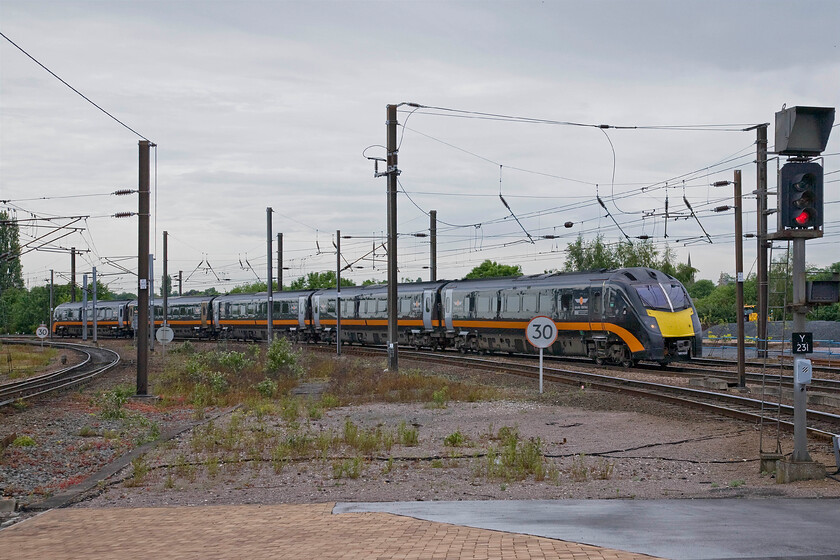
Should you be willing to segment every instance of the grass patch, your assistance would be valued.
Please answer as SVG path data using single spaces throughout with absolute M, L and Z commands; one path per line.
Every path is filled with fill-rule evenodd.
M 499 429 L 498 433 L 492 438 L 500 443 L 490 446 L 483 460 L 478 463 L 474 474 L 478 477 L 508 481 L 523 480 L 530 477 L 537 481 L 541 481 L 547 478 L 556 479 L 558 470 L 553 465 L 549 465 L 542 451 L 542 443 L 540 438 L 521 439 L 517 428 L 505 426 Z

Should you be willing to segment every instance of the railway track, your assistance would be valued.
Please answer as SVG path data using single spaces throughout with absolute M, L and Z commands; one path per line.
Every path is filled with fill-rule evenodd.
M 580 386 L 638 396 L 702 410 L 715 414 L 755 422 L 777 425 L 782 430 L 793 432 L 793 406 L 765 401 L 745 396 L 632 379 L 556 367 L 548 365 L 544 367 L 544 381 Z M 539 368 L 537 364 L 503 361 L 493 358 L 443 354 L 439 352 L 401 350 L 400 355 L 406 359 L 421 361 L 425 364 L 431 363 L 476 369 L 500 373 L 512 374 L 535 379 L 539 377 Z M 840 415 L 808 409 L 808 435 L 829 442 L 835 434 L 840 433 Z M 355 354 L 364 354 L 380 356 L 384 349 L 379 352 L 370 348 L 364 350 L 353 347 L 345 347 L 345 351 Z
M 85 357 L 80 364 L 21 380 L 0 385 L 0 407 L 8 405 L 22 399 L 28 399 L 84 383 L 117 365 L 120 360 L 119 354 L 110 349 L 63 342 L 44 342 L 44 344 L 57 348 L 65 348 L 82 353 Z M 42 344 L 34 341 L 4 339 L 4 344 Z

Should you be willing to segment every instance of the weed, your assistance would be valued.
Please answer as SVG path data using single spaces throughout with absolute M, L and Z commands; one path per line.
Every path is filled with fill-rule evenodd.
M 394 461 L 393 457 L 389 457 L 386 463 L 383 467 L 382 472 L 382 474 L 388 474 L 393 470 L 394 466 Z
M 417 446 L 419 441 L 418 430 L 415 428 L 408 428 L 404 420 L 399 424 L 397 432 L 399 443 L 405 446 Z
M 433 392 L 432 397 L 432 403 L 428 406 L 431 408 L 437 408 L 441 409 L 447 407 L 449 398 L 449 390 L 448 386 L 444 385 L 443 387 Z
M 299 352 L 295 352 L 287 339 L 281 337 L 273 340 L 266 354 L 266 358 L 265 369 L 266 373 L 275 375 L 286 374 L 295 377 L 300 377 L 303 373 L 303 368 L 298 364 Z
M 145 460 L 145 455 L 141 455 L 132 460 L 131 464 L 133 469 L 132 474 L 125 482 L 125 486 L 130 487 L 136 487 L 142 485 L 144 479 L 149 471 L 149 467 Z
M 337 396 L 327 393 L 321 396 L 321 406 L 326 409 L 335 408 L 341 406 L 341 401 Z
M 271 457 L 271 461 L 275 474 L 280 474 L 289 460 L 289 448 L 284 445 L 278 445 L 272 450 Z
M 12 443 L 12 446 L 19 447 L 32 447 L 36 446 L 36 441 L 30 436 L 26 435 L 22 435 L 16 437 Z
M 205 461 L 205 465 L 207 469 L 208 478 L 212 479 L 216 478 L 219 472 L 219 459 L 214 456 L 210 456 Z
M 167 476 L 164 482 L 164 488 L 167 489 L 171 489 L 175 488 L 175 482 L 174 478 L 172 474 L 172 469 L 170 468 L 168 469 L 167 470 Z
M 260 394 L 266 398 L 271 398 L 277 393 L 278 384 L 269 378 L 265 378 L 265 379 L 256 385 L 255 388 Z
M 742 479 L 737 479 L 739 480 L 734 480 L 729 483 L 729 487 L 733 488 L 737 488 L 746 484 L 746 481 Z
M 88 425 L 84 425 L 79 431 L 79 437 L 98 437 L 99 433 L 95 429 Z
M 95 399 L 96 405 L 100 406 L 100 417 L 107 419 L 121 419 L 125 417 L 126 413 L 123 406 L 127 401 L 130 396 L 134 394 L 134 389 L 129 386 L 125 385 L 116 387 L 112 390 L 100 393 Z
M 185 478 L 192 482 L 196 477 L 196 471 L 195 466 L 188 461 L 186 456 L 182 453 L 176 458 L 175 469 L 176 475 L 180 477 Z
M 323 409 L 319 405 L 315 404 L 311 404 L 308 409 L 308 416 L 310 420 L 318 420 L 322 419 L 323 415 Z
M 531 438 L 526 441 L 520 441 L 517 428 L 504 427 L 493 437 L 500 442 L 498 446 L 491 446 L 488 450 L 484 460 L 477 469 L 476 474 L 506 480 L 522 480 L 530 476 L 539 481 L 553 475 L 553 468 L 546 468 L 546 463 L 542 450 L 542 444 L 540 438 Z
M 596 464 L 589 469 L 593 479 L 600 480 L 609 480 L 612 476 L 614 468 L 614 463 L 608 461 L 603 458 L 599 458 Z
M 584 482 L 588 479 L 589 473 L 585 461 L 585 454 L 575 455 L 570 471 L 570 476 L 574 482 Z
M 280 402 L 281 410 L 281 416 L 285 421 L 290 423 L 296 421 L 300 415 L 300 400 L 297 398 L 285 398 Z
M 359 427 L 348 418 L 347 418 L 344 425 L 343 432 L 343 442 L 351 447 L 355 447 L 357 443 L 359 435 Z
M 236 374 L 242 372 L 245 368 L 253 366 L 253 361 L 247 357 L 244 352 L 228 351 L 230 352 L 220 352 L 217 359 L 220 365 L 232 371 Z
M 332 464 L 333 476 L 334 479 L 346 478 L 355 479 L 360 477 L 363 464 L 363 461 L 361 457 L 354 457 L 354 458 L 337 461 Z
M 459 430 L 450 434 L 444 438 L 444 445 L 450 447 L 463 447 L 466 443 L 466 437 Z
M 433 459 L 431 462 L 431 467 L 434 468 L 443 468 L 443 463 L 441 459 Z
M 25 411 L 29 406 L 28 402 L 20 398 L 15 400 L 12 404 L 13 409 L 19 412 Z

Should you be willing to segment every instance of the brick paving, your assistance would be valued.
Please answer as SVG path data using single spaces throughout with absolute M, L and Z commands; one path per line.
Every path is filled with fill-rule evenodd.
M 305 560 L 343 558 L 376 559 L 482 559 L 649 560 L 653 557 L 552 539 L 431 522 L 384 513 L 358 513 L 332 514 L 333 503 L 306 505 L 166 507 L 162 508 L 56 509 L 0 531 L 0 557 L 22 560 L 63 559 L 95 560 L 120 558 L 197 559 L 246 558 L 255 560 L 285 558 Z

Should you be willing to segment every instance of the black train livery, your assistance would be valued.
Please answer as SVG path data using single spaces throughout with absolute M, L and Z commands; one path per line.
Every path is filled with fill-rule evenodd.
M 486 353 L 524 353 L 537 352 L 527 341 L 526 328 L 533 316 L 551 317 L 558 329 L 558 339 L 546 350 L 547 354 L 587 357 L 599 363 L 617 363 L 629 367 L 642 360 L 665 364 L 702 355 L 702 332 L 696 311 L 683 285 L 671 276 L 654 269 L 640 267 L 572 273 L 555 273 L 517 277 L 399 284 L 397 302 L 399 345 L 404 346 Z M 335 342 L 339 316 L 342 343 L 379 346 L 387 342 L 387 285 L 343 287 L 339 295 L 335 289 L 277 292 L 273 294 L 272 329 L 275 336 L 285 336 L 297 342 Z M 267 297 L 266 293 L 168 298 L 168 325 L 174 329 L 176 338 L 221 338 L 264 341 L 267 336 Z M 109 321 L 99 322 L 101 336 L 131 336 L 136 325 L 136 301 L 100 302 L 96 308 L 107 304 Z M 55 308 L 53 330 L 56 335 L 78 336 L 81 331 L 80 303 L 67 303 Z M 155 326 L 162 326 L 162 298 L 154 299 Z

